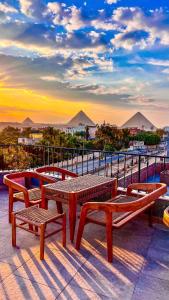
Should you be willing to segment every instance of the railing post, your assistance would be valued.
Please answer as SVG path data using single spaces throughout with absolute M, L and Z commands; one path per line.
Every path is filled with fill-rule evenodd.
M 141 155 L 139 155 L 138 168 L 138 181 L 140 184 L 141 178 Z

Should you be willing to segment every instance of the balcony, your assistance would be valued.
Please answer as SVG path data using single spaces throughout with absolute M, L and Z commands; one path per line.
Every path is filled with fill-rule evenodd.
M 137 218 L 119 230 L 114 232 L 114 260 L 112 264 L 108 263 L 106 259 L 106 250 L 105 229 L 92 224 L 92 231 L 90 228 L 91 224 L 86 226 L 81 252 L 76 251 L 73 245 L 67 239 L 67 250 L 63 248 L 60 241 L 62 236 L 56 235 L 46 240 L 45 255 L 45 261 L 39 261 L 39 240 L 27 232 L 19 231 L 17 237 L 18 248 L 14 249 L 11 244 L 11 227 L 8 223 L 8 191 L 1 186 L 0 197 L 0 269 L 0 291 L 1 299 L 77 299 L 129 299 L 133 300 L 158 299 L 168 300 L 169 288 L 169 231 L 161 224 L 155 223 L 153 228 L 148 227 L 146 218 Z M 97 151 L 48 147 L 24 147 L 27 168 L 32 169 L 41 165 L 51 164 L 63 167 L 83 175 L 87 173 L 94 173 L 107 176 L 117 177 L 120 189 L 125 189 L 130 182 L 158 180 L 161 171 L 169 169 L 168 158 L 160 155 L 153 155 L 117 153 L 112 153 Z M 1 147 L 1 175 L 9 171 L 23 169 L 23 162 L 17 153 L 21 150 L 18 146 Z M 154 218 L 160 218 L 163 210 L 169 204 L 167 196 L 157 202 L 159 203 L 154 212 Z M 14 155 L 12 159 L 6 161 L 6 153 Z M 19 209 L 24 206 L 18 202 L 14 208 Z M 49 204 L 53 207 L 53 201 Z

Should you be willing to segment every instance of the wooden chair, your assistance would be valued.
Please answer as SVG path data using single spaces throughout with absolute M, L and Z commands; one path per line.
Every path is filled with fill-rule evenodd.
M 11 224 L 11 215 L 13 211 L 13 207 L 14 203 L 15 202 L 19 201 L 24 203 L 26 208 L 27 207 L 34 205 L 40 205 L 41 201 L 42 201 L 41 188 L 42 185 L 48 183 L 54 183 L 55 181 L 54 179 L 44 175 L 36 173 L 36 172 L 25 171 L 23 172 L 11 173 L 4 176 L 3 180 L 4 184 L 8 186 L 9 190 L 9 221 Z M 37 187 L 32 188 L 32 179 L 34 179 L 38 181 L 39 185 L 38 189 Z
M 66 247 L 66 213 L 60 214 L 52 210 L 46 210 L 38 207 L 34 205 L 34 206 L 27 208 L 26 208 L 15 213 L 12 213 L 12 244 L 15 248 L 16 246 L 16 229 L 17 227 L 24 230 L 34 234 L 40 236 L 40 259 L 43 260 L 44 258 L 44 250 L 45 238 L 46 238 L 61 231 L 62 231 L 62 241 L 63 247 Z M 60 228 L 51 232 L 47 234 L 45 234 L 45 230 L 48 224 L 53 222 L 60 225 Z M 18 223 L 18 221 L 20 222 L 22 223 Z
M 44 166 L 36 169 L 36 172 L 39 173 L 44 174 L 46 176 L 52 177 L 55 181 L 62 180 L 62 181 L 67 179 L 70 178 L 74 178 L 79 176 L 77 174 L 66 169 L 61 168 L 53 166 Z M 63 210 L 62 203 L 58 201 L 59 202 L 56 202 L 58 212 L 61 213 L 63 213 Z M 59 173 L 60 177 L 59 178 L 55 177 L 56 173 L 58 175 Z M 47 202 L 46 204 L 46 209 L 47 207 Z
M 152 226 L 152 217 L 151 209 L 157 199 L 161 196 L 166 193 L 167 189 L 166 185 L 162 183 L 134 183 L 129 185 L 127 189 L 126 195 L 119 195 L 105 202 L 89 202 L 84 204 L 81 211 L 80 220 L 78 229 L 76 245 L 76 249 L 79 250 L 83 233 L 84 227 L 87 223 L 93 223 L 104 226 L 106 227 L 107 249 L 108 261 L 112 262 L 113 255 L 112 250 L 112 228 L 119 228 L 143 212 L 149 209 L 149 225 Z M 142 191 L 145 193 L 140 193 Z M 136 193 L 137 190 L 139 193 Z

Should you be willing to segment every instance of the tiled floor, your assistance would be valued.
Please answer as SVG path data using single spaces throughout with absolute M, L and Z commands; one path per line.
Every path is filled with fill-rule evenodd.
M 68 299 L 72 300 L 77 299 L 98 299 L 151 300 L 169 300 L 169 231 L 161 225 L 154 225 L 153 229 L 148 227 L 147 222 L 140 219 L 138 219 L 130 223 L 123 228 L 114 232 L 114 260 L 112 264 L 108 263 L 106 259 L 106 245 L 104 232 L 104 228 L 91 224 L 86 226 L 85 234 L 81 251 L 78 253 L 67 239 L 67 249 L 62 248 L 60 235 L 52 237 L 46 241 L 45 254 L 45 260 L 40 262 L 39 255 L 39 242 L 38 238 L 24 231 L 18 230 L 17 237 L 17 242 L 18 248 L 16 249 L 11 247 L 11 227 L 8 223 L 8 217 L 7 213 L 8 209 L 7 193 L 4 191 L 0 191 L 0 300 L 27 299 L 49 299 Z M 21 208 L 20 203 L 14 207 Z M 55 208 L 54 203 L 50 204 Z

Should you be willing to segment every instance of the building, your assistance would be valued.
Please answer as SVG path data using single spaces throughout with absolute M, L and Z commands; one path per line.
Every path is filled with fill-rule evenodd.
M 80 125 L 78 126 L 73 127 L 75 126 L 71 127 L 72 126 L 67 126 L 60 128 L 60 130 L 68 134 L 72 134 L 72 135 L 78 132 L 85 132 L 86 130 L 86 126 Z
M 136 113 L 136 114 L 132 116 L 129 120 L 122 125 L 121 128 L 126 128 L 131 129 L 137 131 L 135 130 L 146 131 L 155 131 L 157 129 L 143 114 L 139 112 Z
M 28 136 L 30 137 L 19 137 L 18 140 L 18 144 L 29 145 L 34 145 L 39 142 L 40 142 L 43 137 L 42 133 L 32 133 Z
M 133 150 L 139 150 L 142 149 L 140 150 L 145 149 L 148 148 L 144 145 L 144 141 L 137 141 L 133 140 L 132 142 L 131 140 L 129 144 L 130 148 L 128 149 Z
M 19 137 L 18 140 L 18 144 L 27 145 L 34 145 L 35 143 L 33 139 L 31 138 L 23 137 Z
M 97 128 L 94 124 L 94 126 L 88 126 L 89 134 L 89 139 L 95 139 L 95 136 Z

